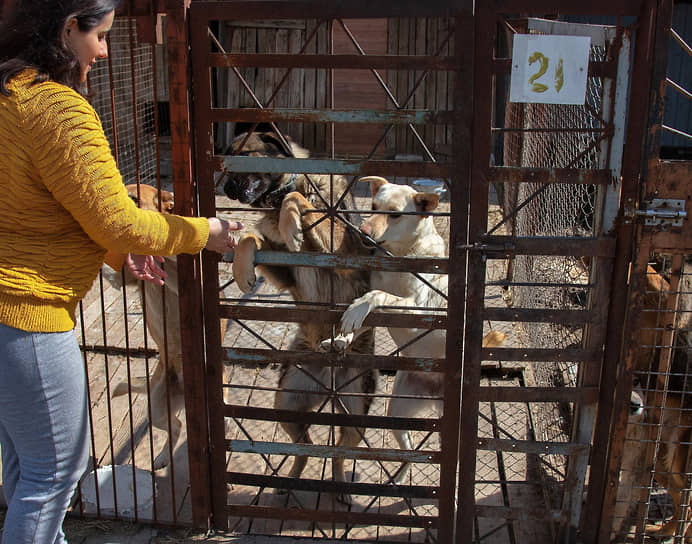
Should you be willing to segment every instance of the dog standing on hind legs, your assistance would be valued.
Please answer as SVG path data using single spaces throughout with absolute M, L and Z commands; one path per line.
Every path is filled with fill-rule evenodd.
M 346 178 L 342 176 L 267 173 L 263 174 L 229 174 L 223 189 L 229 198 L 262 210 L 256 224 L 244 232 L 235 249 L 232 268 L 235 281 L 241 292 L 252 292 L 256 282 L 255 253 L 260 250 L 367 255 L 370 250 L 361 244 L 359 234 L 346 228 L 342 221 L 325 219 L 325 212 L 311 211 L 330 202 L 340 202 L 339 213 L 348 214 L 356 211 Z M 308 412 L 320 409 L 332 398 L 336 412 L 354 414 L 367 414 L 376 382 L 376 370 L 344 367 L 329 367 L 317 362 L 283 365 L 274 401 L 274 409 Z M 288 292 L 295 301 L 322 303 L 348 303 L 368 290 L 368 274 L 363 271 L 344 269 L 328 270 L 314 267 L 258 265 L 258 269 L 276 289 Z M 232 154 L 255 157 L 307 157 L 309 152 L 288 139 L 284 141 L 275 134 L 259 132 L 237 136 L 232 143 Z M 289 347 L 290 351 L 320 351 L 320 340 L 332 334 L 332 324 L 317 320 L 297 323 L 297 331 Z M 295 421 L 282 421 L 280 425 L 294 443 L 313 444 L 308 424 Z M 341 427 L 336 447 L 356 447 L 361 441 L 363 428 Z M 357 353 L 373 353 L 374 340 L 371 333 L 362 336 L 350 348 Z M 337 456 L 332 459 L 333 480 L 339 482 L 346 481 L 343 457 Z M 297 455 L 288 476 L 299 479 L 307 463 L 308 456 Z M 345 494 L 338 497 L 341 502 L 351 504 L 351 497 Z
M 360 230 L 385 249 L 395 256 L 424 257 L 446 257 L 446 243 L 437 230 L 429 213 L 435 210 L 439 203 L 438 195 L 418 192 L 408 186 L 389 183 L 386 179 L 375 176 L 360 178 L 370 183 L 373 211 L 385 211 L 389 214 L 374 214 L 362 223 Z M 341 318 L 341 334 L 335 338 L 322 340 L 322 349 L 344 350 L 370 327 L 364 327 L 363 323 L 368 314 L 376 309 L 396 313 L 411 311 L 421 308 L 446 308 L 447 276 L 442 274 L 421 274 L 417 276 L 409 272 L 373 271 L 371 275 L 371 290 L 352 302 Z M 415 371 L 397 371 L 387 411 L 388 416 L 407 418 L 417 417 L 424 409 L 432 407 L 441 413 L 444 376 L 438 373 Z M 445 331 L 438 329 L 427 331 L 417 329 L 389 327 L 388 331 L 404 356 L 445 358 Z M 414 446 L 408 431 L 392 430 L 401 449 L 413 450 Z M 499 346 L 507 336 L 503 333 L 493 330 L 483 340 L 483 347 Z M 404 483 L 411 466 L 405 463 L 394 478 L 396 484 Z M 406 311 L 392 306 L 411 308 Z
M 169 449 L 175 453 L 179 447 L 178 443 L 183 429 L 183 422 L 176 414 L 184 409 L 183 372 L 182 347 L 179 334 L 180 326 L 177 267 L 176 256 L 165 257 L 165 270 L 167 278 L 163 287 L 147 281 L 137 281 L 138 289 L 145 306 L 147 330 L 159 350 L 159 359 L 150 378 L 145 377 L 132 377 L 130 383 L 122 382 L 116 385 L 112 391 L 113 398 L 129 393 L 148 394 L 151 408 L 151 424 L 156 428 L 168 434 L 168 441 L 153 461 L 153 469 L 157 470 L 168 467 L 170 460 Z M 142 184 L 128 184 L 127 186 L 129 196 L 143 209 L 159 211 L 159 191 L 153 186 Z M 160 210 L 164 213 L 172 213 L 174 205 L 174 194 L 163 189 L 160 193 Z

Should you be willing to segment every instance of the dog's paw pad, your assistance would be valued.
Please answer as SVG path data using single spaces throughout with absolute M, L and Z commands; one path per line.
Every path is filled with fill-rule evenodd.
M 244 293 L 251 293 L 255 287 L 256 283 L 256 279 L 254 273 L 250 276 L 236 277 L 236 283 L 239 289 Z
M 327 339 L 321 341 L 318 347 L 319 351 L 325 353 L 332 352 L 343 352 L 352 344 L 353 334 L 349 334 L 344 336 L 342 335 L 337 336 L 332 339 Z

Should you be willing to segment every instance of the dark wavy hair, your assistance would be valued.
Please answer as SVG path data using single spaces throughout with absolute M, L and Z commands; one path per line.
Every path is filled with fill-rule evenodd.
M 116 9 L 120 0 L 15 0 L 14 5 L 5 21 L 0 24 L 0 93 L 7 95 L 11 94 L 7 86 L 12 77 L 27 68 L 34 68 L 39 72 L 34 83 L 49 80 L 61 83 L 82 93 L 81 72 L 79 59 L 64 41 L 63 30 L 67 22 L 74 17 L 77 21 L 79 30 L 83 32 L 89 31 L 100 24 L 105 16 Z

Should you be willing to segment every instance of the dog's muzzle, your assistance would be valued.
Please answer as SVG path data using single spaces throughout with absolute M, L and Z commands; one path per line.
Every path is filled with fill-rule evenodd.
M 269 207 L 277 208 L 281 207 L 283 200 L 287 194 L 296 190 L 296 183 L 295 185 L 296 174 L 291 174 L 290 178 L 278 188 L 268 192 L 259 200 L 263 200 Z
M 229 177 L 229 178 L 225 183 L 223 187 L 224 193 L 232 200 L 239 200 L 240 193 L 239 188 L 235 180 Z

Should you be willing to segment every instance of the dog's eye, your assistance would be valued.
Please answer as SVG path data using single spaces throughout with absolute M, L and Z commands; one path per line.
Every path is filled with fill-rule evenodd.
M 392 214 L 388 214 L 390 218 L 395 219 L 399 218 L 403 215 L 399 213 L 394 213 Z

